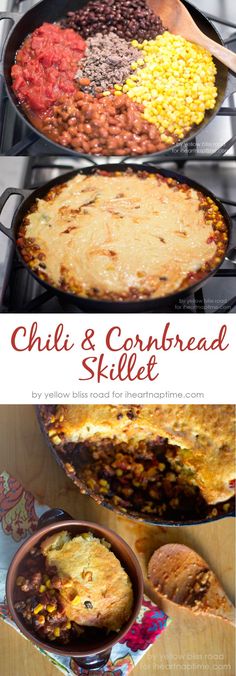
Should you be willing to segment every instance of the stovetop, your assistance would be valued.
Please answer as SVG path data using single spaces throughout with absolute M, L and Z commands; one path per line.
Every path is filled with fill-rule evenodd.
M 156 164 L 173 169 L 192 178 L 206 186 L 222 200 L 233 202 L 225 205 L 231 215 L 236 211 L 236 197 L 235 193 L 236 175 L 236 95 L 231 95 L 224 103 L 224 107 L 207 128 L 200 133 L 191 145 L 183 144 L 180 151 L 173 157 L 159 155 Z M 86 162 L 59 151 L 55 155 L 55 147 L 46 141 L 42 141 L 35 133 L 31 134 L 15 113 L 2 88 L 0 96 L 1 115 L 0 130 L 0 149 L 4 156 L 0 157 L 0 192 L 8 186 L 33 188 L 44 183 L 68 170 L 85 166 Z M 0 232 L 0 312 L 81 312 L 80 308 L 74 304 L 62 302 L 57 296 L 43 289 L 19 263 L 16 258 L 11 243 Z M 216 275 L 208 280 L 203 289 L 173 308 L 167 306 L 165 311 L 184 312 L 236 312 L 236 265 L 231 261 L 225 261 Z M 209 18 L 218 17 L 220 21 L 215 24 L 228 46 L 236 52 L 236 2 L 228 0 L 195 0 L 194 4 L 202 11 L 206 12 L 206 3 Z M 0 10 L 17 11 L 25 12 L 37 2 L 33 0 L 24 0 L 20 3 L 14 0 L 0 0 Z M 17 198 L 11 198 L 0 217 L 6 225 L 11 222 Z M 236 262 L 236 219 L 234 219 L 233 244 Z M 120 161 L 118 158 L 108 158 L 108 162 Z M 0 26 L 2 33 L 8 32 Z M 140 164 L 141 160 L 134 160 Z

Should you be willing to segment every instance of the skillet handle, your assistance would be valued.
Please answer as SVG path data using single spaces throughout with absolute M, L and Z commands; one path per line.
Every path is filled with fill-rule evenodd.
M 226 256 L 226 260 L 231 263 L 235 266 L 236 266 L 236 247 L 232 247 L 227 253 Z
M 226 260 L 236 266 L 236 247 L 233 246 L 227 253 L 226 256 Z M 230 217 L 232 220 L 236 220 L 236 212 L 232 214 L 231 213 Z M 236 203 L 232 202 L 227 201 L 226 204 L 230 204 L 234 206 L 235 204 Z
M 236 24 L 225 19 L 221 19 L 221 18 L 208 13 L 209 12 L 205 13 L 204 11 L 204 13 L 207 19 L 216 23 L 227 26 L 227 27 L 231 27 L 236 29 Z M 226 44 L 228 40 L 224 40 L 224 44 Z
M 9 34 L 13 28 L 18 22 L 22 16 L 23 15 L 16 12 L 0 12 L 0 21 L 6 20 L 10 21 L 10 25 L 8 31 L 6 31 L 6 35 L 4 35 L 2 45 L 1 43 L 0 58 L 0 68 L 2 65 L 2 57 L 5 44 Z
M 22 199 L 22 200 L 26 198 L 32 192 L 29 190 L 27 190 L 15 188 L 7 188 L 2 194 L 0 197 L 0 214 L 2 211 L 4 206 L 11 195 L 19 195 Z M 9 228 L 5 227 L 0 221 L 0 231 L 5 234 L 8 238 L 14 241 L 13 227 L 13 223 Z
M 236 247 L 232 247 L 227 253 L 226 258 L 229 262 L 236 266 Z M 236 220 L 236 212 L 230 215 L 231 219 Z
M 16 24 L 18 21 L 22 16 L 22 14 L 20 14 L 17 12 L 6 12 L 2 11 L 1 13 L 0 11 L 0 20 L 2 20 L 6 19 L 10 20 L 12 24 Z
M 227 85 L 224 100 L 235 93 L 236 93 L 236 77 L 230 70 L 229 72 L 228 82 Z
M 235 74 L 231 71 L 229 69 L 229 75 L 224 100 L 234 93 L 236 93 L 236 78 Z M 214 16 L 207 13 L 206 17 L 212 21 L 216 22 L 223 25 L 231 26 L 232 28 L 236 28 L 236 24 L 235 23 L 231 23 L 225 20 L 221 20 L 220 18 Z M 229 38 L 224 40 L 223 42 L 224 46 L 228 47 L 230 50 L 230 46 L 233 41 L 233 36 Z
M 63 510 L 59 508 L 55 508 L 48 510 L 39 518 L 37 526 L 37 530 L 50 525 L 61 521 L 72 520 L 73 520 L 73 517 Z

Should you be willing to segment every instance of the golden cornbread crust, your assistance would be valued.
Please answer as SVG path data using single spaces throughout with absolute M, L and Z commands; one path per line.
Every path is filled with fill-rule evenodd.
M 168 437 L 169 442 L 179 446 L 179 457 L 185 466 L 190 468 L 194 471 L 197 483 L 207 502 L 211 504 L 228 499 L 234 494 L 234 489 L 228 484 L 235 479 L 235 407 L 231 405 L 164 405 L 155 407 L 159 434 Z
M 235 494 L 231 483 L 235 478 L 235 407 L 231 405 L 180 405 L 138 406 L 82 405 L 56 406 L 56 412 L 48 429 L 49 434 L 54 444 L 89 441 L 92 443 L 101 442 L 102 439 L 111 439 L 113 444 L 123 442 L 134 446 L 142 440 L 146 442 L 155 441 L 159 436 L 168 440 L 168 444 L 176 446 L 178 451 L 172 463 L 178 462 L 193 474 L 195 483 L 199 488 L 207 503 L 212 504 L 226 500 Z
M 62 405 L 57 407 L 56 419 L 59 423 L 59 427 L 68 441 L 89 440 L 94 441 L 103 437 L 125 442 L 131 441 L 135 443 L 142 439 L 152 439 L 159 435 L 157 425 L 156 406 L 140 405 L 134 406 L 122 405 L 118 406 L 106 405 Z
M 54 187 L 44 196 L 34 202 L 20 226 L 17 238 L 17 244 L 25 261 L 40 279 L 56 288 L 81 297 L 112 301 L 134 301 L 164 297 L 191 286 L 208 275 L 223 260 L 229 239 L 228 225 L 217 203 L 210 197 L 186 184 L 171 178 L 149 172 L 128 170 L 124 172 L 113 172 L 97 171 L 90 175 L 79 174 L 62 185 Z
M 97 627 L 118 632 L 129 618 L 132 610 L 133 600 L 133 592 L 131 582 L 127 574 L 114 554 L 99 539 L 88 533 L 71 538 L 67 531 L 61 531 L 43 541 L 41 548 L 49 566 L 55 566 L 62 584 L 60 590 L 60 596 L 67 618 L 79 625 Z

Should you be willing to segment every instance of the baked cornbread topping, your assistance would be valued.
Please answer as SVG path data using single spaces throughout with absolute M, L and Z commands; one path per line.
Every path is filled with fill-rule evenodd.
M 95 628 L 106 633 L 118 632 L 130 617 L 133 604 L 133 592 L 131 582 L 126 572 L 115 555 L 110 549 L 109 543 L 96 537 L 90 532 L 85 532 L 73 538 L 68 531 L 62 530 L 47 538 L 30 552 L 30 557 L 23 562 L 21 573 L 16 580 L 17 592 L 16 609 L 31 626 L 43 637 L 52 641 L 58 639 L 63 643 L 68 643 L 74 636 L 79 635 L 90 629 Z
M 139 406 L 81 405 L 71 406 L 56 406 L 53 414 L 49 414 L 46 429 L 51 440 L 64 462 L 66 470 L 71 477 L 78 477 L 92 493 L 102 495 L 105 500 L 124 510 L 162 516 L 170 512 L 174 518 L 174 513 L 178 514 L 179 518 L 193 509 L 216 515 L 219 503 L 224 503 L 222 508 L 226 513 L 229 508 L 228 500 L 234 495 L 233 481 L 235 477 L 235 407 L 230 405 L 145 405 Z
M 169 178 L 140 171 L 134 173 L 129 169 L 125 172 L 108 173 L 99 171 L 87 176 L 79 173 L 66 183 L 51 190 L 44 198 L 36 200 L 20 228 L 18 235 L 18 245 L 25 260 L 36 273 L 55 287 L 85 297 L 92 297 L 107 300 L 136 300 L 167 295 L 189 286 L 203 277 L 220 262 L 223 257 L 228 240 L 227 226 L 216 204 L 208 197 L 186 185 Z

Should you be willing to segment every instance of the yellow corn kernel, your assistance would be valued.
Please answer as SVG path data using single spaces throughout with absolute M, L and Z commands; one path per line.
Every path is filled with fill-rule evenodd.
M 111 92 L 109 91 L 104 91 L 103 94 L 103 96 L 110 96 Z
M 170 143 L 177 138 L 182 139 L 195 124 L 200 124 L 204 117 L 206 110 L 214 108 L 217 94 L 217 89 L 215 85 L 215 79 L 216 69 L 210 53 L 202 47 L 189 42 L 180 36 L 173 35 L 166 31 L 161 35 L 157 36 L 154 40 L 145 40 L 140 44 L 132 43 L 142 51 L 142 57 L 132 64 L 136 73 L 126 80 L 122 90 L 131 100 L 144 105 L 143 118 L 157 127 L 164 142 Z
M 79 603 L 81 599 L 79 595 L 76 595 L 72 601 L 71 602 L 72 605 L 75 606 L 79 604 L 77 603 Z
M 56 638 L 60 637 L 60 628 L 58 627 L 57 626 L 54 630 L 54 635 Z
M 99 482 L 100 485 L 104 487 L 108 487 L 109 486 L 108 481 L 104 479 L 100 479 Z
M 51 585 L 51 583 L 50 579 L 47 579 L 46 584 L 47 589 L 50 589 Z
M 71 627 L 71 622 L 69 621 L 67 621 L 66 625 L 66 629 L 70 629 Z
M 130 87 L 134 87 L 134 83 L 131 78 L 128 78 L 126 81 L 127 86 L 130 88 Z
M 116 84 L 114 86 L 115 91 L 116 90 L 117 90 L 121 91 L 122 89 L 122 85 Z
M 94 489 L 96 484 L 95 480 L 93 479 L 89 479 L 87 482 L 87 484 L 90 489 Z
M 46 587 L 43 583 L 41 586 L 40 584 L 39 591 L 41 593 L 42 593 L 46 591 Z
M 43 609 L 43 605 L 39 603 L 34 609 L 33 611 L 34 615 L 36 615 L 42 611 Z
M 59 436 L 57 435 L 56 435 L 52 437 L 53 444 L 55 445 L 59 445 L 61 442 L 61 440 Z
M 56 605 L 54 604 L 48 604 L 46 607 L 47 612 L 51 613 L 55 611 L 56 609 Z

